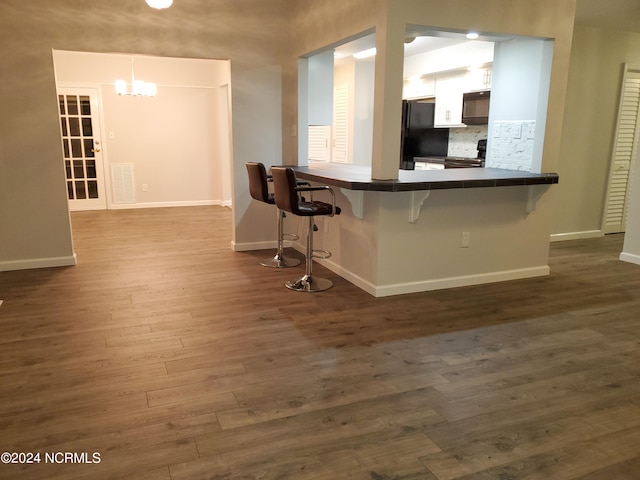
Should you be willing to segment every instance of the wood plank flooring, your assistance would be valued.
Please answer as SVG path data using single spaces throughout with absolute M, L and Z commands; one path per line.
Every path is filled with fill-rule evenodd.
M 394 480 L 637 480 L 640 476 L 640 267 L 618 261 L 622 235 L 552 244 L 549 277 L 376 299 L 319 266 L 317 271 L 335 281 L 335 288 L 315 295 L 290 292 L 282 283 L 303 269 L 273 270 L 258 265 L 271 251 L 237 253 L 230 250 L 230 211 L 218 206 L 72 213 L 77 263 L 76 267 L 0 273 L 0 451 L 41 453 L 39 464 L 0 464 L 1 479 L 247 480 L 252 479 L 332 480 L 341 479 Z M 75 462 L 45 462 L 45 453 L 76 452 Z M 101 463 L 86 462 L 97 452 Z

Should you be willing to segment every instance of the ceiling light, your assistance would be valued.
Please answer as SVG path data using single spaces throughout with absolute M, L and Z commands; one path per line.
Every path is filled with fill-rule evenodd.
M 479 38 L 479 34 L 476 32 L 469 32 L 468 34 L 467 32 L 466 38 L 470 40 L 474 40 Z
M 153 8 L 158 9 L 165 9 L 171 6 L 173 2 L 173 0 L 145 0 L 148 5 Z
M 118 95 L 143 96 L 155 96 L 157 92 L 156 84 L 152 82 L 145 82 L 141 80 L 136 80 L 134 70 L 134 59 L 132 56 L 131 61 L 131 88 L 128 87 L 126 80 L 119 79 L 115 81 L 115 90 Z
M 376 55 L 377 51 L 375 47 L 355 53 L 352 56 L 357 59 L 362 59 L 374 56 Z

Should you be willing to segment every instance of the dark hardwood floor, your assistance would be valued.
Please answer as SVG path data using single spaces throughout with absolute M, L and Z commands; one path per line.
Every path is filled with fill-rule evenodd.
M 0 479 L 81 479 L 178 480 L 223 479 L 514 480 L 638 480 L 640 474 L 640 267 L 618 261 L 622 235 L 552 244 L 549 277 L 376 299 L 319 266 L 317 270 L 335 281 L 335 288 L 315 295 L 288 291 L 282 283 L 303 269 L 273 270 L 258 264 L 273 251 L 235 253 L 230 250 L 230 211 L 215 207 L 72 213 L 77 267 L 0 273 L 0 451 L 41 453 L 40 464 L 0 464 Z

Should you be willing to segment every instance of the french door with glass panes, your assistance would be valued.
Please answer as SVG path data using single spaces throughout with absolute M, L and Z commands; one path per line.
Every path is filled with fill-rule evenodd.
M 101 134 L 97 90 L 89 88 L 58 88 L 59 111 L 67 193 L 70 211 L 106 209 L 106 201 Z

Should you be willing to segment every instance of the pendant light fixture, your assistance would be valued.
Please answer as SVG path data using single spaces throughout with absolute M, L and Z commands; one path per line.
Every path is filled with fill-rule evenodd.
M 168 8 L 172 5 L 173 1 L 174 0 L 145 0 L 148 5 L 153 8 L 158 9 L 164 9 Z
M 143 82 L 145 81 L 135 79 L 134 64 L 134 58 L 131 56 L 131 89 L 127 84 L 126 80 L 119 79 L 115 81 L 115 90 L 118 95 L 143 96 L 151 97 L 156 95 L 157 91 L 157 87 L 155 83 L 151 82 Z

